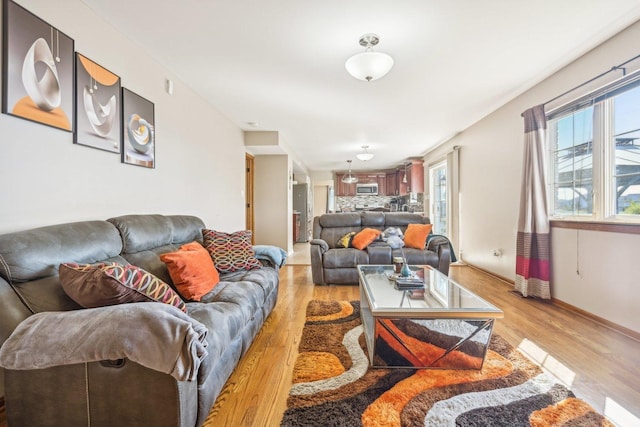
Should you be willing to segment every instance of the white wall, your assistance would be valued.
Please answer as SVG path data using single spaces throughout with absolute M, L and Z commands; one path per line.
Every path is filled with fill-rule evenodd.
M 73 144 L 72 134 L 8 115 L 0 116 L 0 233 L 69 221 L 108 218 L 112 216 L 137 213 L 192 214 L 201 217 L 210 228 L 232 231 L 245 228 L 244 193 L 244 148 L 242 131 L 134 44 L 97 16 L 79 0 L 20 0 L 20 4 L 75 40 L 75 49 L 121 77 L 122 86 L 155 103 L 156 141 L 156 169 L 149 169 L 120 163 L 119 155 Z M 170 96 L 164 92 L 164 77 L 174 80 L 174 94 Z
M 255 156 L 254 165 L 254 190 L 255 244 L 280 246 L 289 253 L 293 252 L 292 205 L 292 200 L 289 171 L 291 167 L 291 161 L 288 155 L 261 155 Z
M 559 94 L 637 55 L 640 36 L 640 22 L 627 29 L 483 119 L 425 157 L 426 163 L 434 160 L 455 145 L 460 146 L 460 244 L 457 251 L 465 261 L 511 280 L 515 279 L 515 248 L 524 135 L 521 113 L 529 107 L 545 102 Z M 552 233 L 552 296 L 560 300 L 640 333 L 640 316 L 633 315 L 640 303 L 640 294 L 637 290 L 637 249 L 640 245 L 640 236 L 603 232 L 582 232 L 578 245 L 574 237 L 576 231 L 554 229 Z M 490 253 L 493 248 L 503 249 L 503 257 L 495 257 Z M 576 275 L 577 255 L 582 274 Z
M 638 263 L 638 246 L 640 242 L 640 236 L 636 234 L 604 233 L 596 231 L 556 228 L 552 229 L 552 252 L 557 263 L 553 265 L 553 283 L 562 285 L 555 287 L 554 298 L 568 302 L 584 310 L 636 331 L 640 331 L 640 317 L 638 313 L 639 294 L 638 287 L 639 270 Z M 557 264 L 561 259 L 563 267 L 558 269 Z M 579 253 L 575 250 L 579 246 Z

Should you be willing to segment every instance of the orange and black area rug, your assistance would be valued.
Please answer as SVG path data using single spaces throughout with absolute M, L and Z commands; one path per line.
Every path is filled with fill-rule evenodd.
M 307 308 L 306 321 L 293 374 L 293 382 L 281 426 L 473 426 L 614 426 L 585 402 L 576 398 L 570 390 L 543 371 L 496 334 L 492 337 L 482 370 L 399 369 L 369 368 L 358 302 L 336 301 L 311 301 Z

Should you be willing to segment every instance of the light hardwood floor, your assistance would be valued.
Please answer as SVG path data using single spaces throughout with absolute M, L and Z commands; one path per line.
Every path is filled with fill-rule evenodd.
M 601 413 L 615 411 L 618 405 L 623 409 L 617 411 L 617 418 L 627 410 L 631 417 L 640 418 L 640 368 L 639 364 L 640 342 L 605 327 L 589 319 L 547 302 L 523 298 L 513 293 L 509 284 L 468 266 L 451 266 L 451 276 L 479 295 L 502 309 L 506 317 L 497 321 L 494 331 L 541 362 L 543 366 L 560 378 L 580 397 L 588 402 Z M 284 266 L 281 272 L 280 294 L 277 305 L 257 338 L 229 380 L 211 412 L 207 426 L 278 426 L 286 406 L 286 401 L 291 381 L 292 370 L 303 325 L 306 305 L 311 299 L 332 300 L 358 300 L 358 286 L 313 286 L 310 266 Z
M 599 411 L 605 413 L 619 407 L 637 422 L 640 417 L 640 342 L 616 332 L 593 321 L 565 309 L 546 302 L 522 298 L 511 292 L 511 285 L 468 266 L 451 266 L 451 276 L 479 295 L 502 309 L 506 317 L 497 321 L 494 331 L 514 345 L 532 354 L 548 369 L 563 379 L 575 393 Z M 311 279 L 311 270 L 309 265 L 289 265 L 282 268 L 278 303 L 255 341 L 230 378 L 211 411 L 206 426 L 278 426 L 286 406 L 287 395 L 291 384 L 291 375 L 304 322 L 306 304 L 312 299 L 331 300 L 358 300 L 358 286 L 313 286 Z M 0 410 L 0 426 L 6 426 L 4 412 Z

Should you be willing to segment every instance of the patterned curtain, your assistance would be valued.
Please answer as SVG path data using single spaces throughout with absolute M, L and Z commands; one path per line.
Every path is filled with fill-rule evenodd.
M 524 154 L 519 217 L 517 233 L 515 289 L 525 296 L 533 296 L 545 299 L 550 299 L 550 241 L 547 199 L 546 151 L 546 118 L 543 105 L 539 105 L 524 112 L 525 135 L 524 140 Z

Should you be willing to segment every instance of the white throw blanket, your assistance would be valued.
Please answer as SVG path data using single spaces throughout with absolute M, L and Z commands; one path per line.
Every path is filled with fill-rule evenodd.
M 0 366 L 6 369 L 16 370 L 39 369 L 62 365 L 126 358 L 148 368 L 169 374 L 179 381 L 191 381 L 196 379 L 199 366 L 207 354 L 206 327 L 177 308 L 163 303 L 143 302 L 64 312 L 44 312 L 33 315 L 21 322 L 0 350 Z

